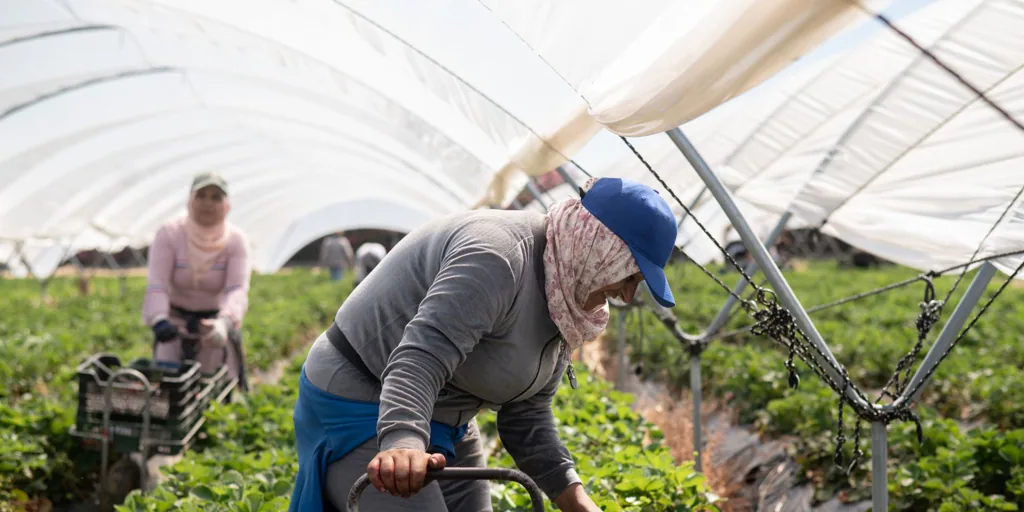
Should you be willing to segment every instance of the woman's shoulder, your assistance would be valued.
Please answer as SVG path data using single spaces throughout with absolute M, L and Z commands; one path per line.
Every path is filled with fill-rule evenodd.
M 184 233 L 185 225 L 185 216 L 176 216 L 164 222 L 157 230 L 155 236 L 158 238 L 162 237 L 168 242 L 175 246 L 179 236 Z
M 454 237 L 472 241 L 477 244 L 486 246 L 499 252 L 504 252 L 520 245 L 523 241 L 531 238 L 533 233 L 530 227 L 530 218 L 518 214 L 523 212 L 512 212 L 501 210 L 472 210 L 449 218 L 448 230 Z
M 248 237 L 244 230 L 242 230 L 239 226 L 229 223 L 228 223 L 226 227 L 228 235 L 227 247 L 237 250 L 241 250 L 248 251 L 250 248 L 250 242 Z
M 515 212 L 499 210 L 477 210 L 461 217 L 452 228 L 448 248 L 462 248 L 475 252 L 482 249 L 505 260 L 514 273 L 518 275 L 526 271 L 533 259 L 538 233 L 543 237 L 543 215 L 535 212 Z

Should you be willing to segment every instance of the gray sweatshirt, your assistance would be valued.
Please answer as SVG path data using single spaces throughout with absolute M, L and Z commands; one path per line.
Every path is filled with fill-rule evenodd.
M 322 336 L 310 351 L 306 372 L 313 384 L 354 400 L 379 400 L 378 443 L 381 450 L 405 448 L 424 450 L 428 445 L 430 420 L 456 426 L 469 422 L 482 408 L 496 409 L 499 436 L 519 467 L 552 499 L 579 480 L 571 456 L 558 437 L 551 404 L 569 361 L 568 348 L 549 316 L 544 288 L 543 253 L 545 245 L 545 217 L 538 212 L 478 210 L 440 218 L 404 238 L 341 306 L 335 320 L 369 369 L 384 380 L 381 388 L 358 376 L 353 368 L 337 369 L 348 364 Z M 340 374 L 344 381 L 330 383 Z

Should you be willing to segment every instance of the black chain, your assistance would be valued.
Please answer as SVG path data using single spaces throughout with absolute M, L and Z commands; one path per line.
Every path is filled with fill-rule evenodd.
M 788 382 L 789 387 L 792 391 L 798 389 L 800 383 L 800 379 L 793 362 L 794 356 L 797 355 L 793 344 L 791 344 L 788 358 L 785 365 L 789 373 Z
M 844 371 L 843 374 L 843 391 L 838 398 L 838 411 L 836 433 L 836 446 L 833 459 L 834 465 L 842 469 L 843 464 L 843 454 L 842 450 L 846 440 L 844 432 L 845 430 L 843 418 L 846 402 L 844 398 L 845 392 L 849 386 L 849 375 Z
M 831 302 L 818 305 L 807 309 L 809 315 L 844 304 L 893 290 L 929 278 L 940 277 L 954 270 L 965 268 L 975 263 L 985 262 L 1024 254 L 1024 250 L 1014 250 L 995 254 L 980 258 L 939 270 L 926 272 L 909 279 L 860 293 Z M 718 338 L 729 338 L 751 330 L 753 324 L 721 334 Z M 948 303 L 952 290 L 943 301 Z
M 854 449 L 853 460 L 850 465 L 846 470 L 848 475 L 863 457 L 865 455 L 861 449 L 861 443 L 860 441 L 862 429 L 862 419 L 858 417 L 855 427 L 854 440 Z
M 935 299 L 935 288 L 930 276 L 923 277 L 926 284 L 923 301 L 919 303 L 920 311 L 915 322 L 917 333 L 917 341 L 910 351 L 898 360 L 895 371 L 883 387 L 875 403 L 879 403 L 883 398 L 888 397 L 894 399 L 905 390 L 910 378 L 910 372 L 916 359 L 920 352 L 931 330 L 939 321 L 945 302 Z M 895 393 L 888 390 L 895 385 Z
M 1016 277 L 1024 268 L 1024 259 L 1011 274 L 988 300 L 979 312 L 974 316 L 969 324 L 959 334 L 931 368 L 926 373 L 923 377 L 906 396 L 910 397 L 917 393 L 921 386 L 928 381 L 932 374 L 936 371 L 939 366 L 949 355 L 956 346 L 966 335 L 986 312 L 996 299 Z M 907 404 L 902 404 L 906 407 L 910 406 L 909 399 Z

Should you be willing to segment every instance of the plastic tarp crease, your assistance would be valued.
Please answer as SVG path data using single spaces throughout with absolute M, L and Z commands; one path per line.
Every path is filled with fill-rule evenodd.
M 480 0 L 556 70 L 588 103 L 592 117 L 614 133 L 629 136 L 642 136 L 663 132 L 691 120 L 764 81 L 832 35 L 865 16 L 848 0 L 724 0 L 713 2 L 691 0 L 638 2 L 623 10 L 621 2 L 582 0 L 528 0 L 513 2 Z M 588 23 L 580 23 L 570 13 L 588 17 Z

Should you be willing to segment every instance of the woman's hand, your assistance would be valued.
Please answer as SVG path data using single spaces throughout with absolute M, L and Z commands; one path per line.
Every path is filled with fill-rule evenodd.
M 228 331 L 227 319 L 221 317 L 211 319 L 201 319 L 201 335 L 209 340 L 218 348 L 222 347 L 227 343 Z
M 367 474 L 373 486 L 382 492 L 388 491 L 393 495 L 407 498 L 422 490 L 427 470 L 443 469 L 446 464 L 445 456 L 438 454 L 430 454 L 424 451 L 409 449 L 396 449 L 378 453 L 367 467 Z
M 561 493 L 554 501 L 559 510 L 563 512 L 601 512 L 601 510 L 589 497 L 584 490 L 582 485 L 577 483 L 572 485 Z

